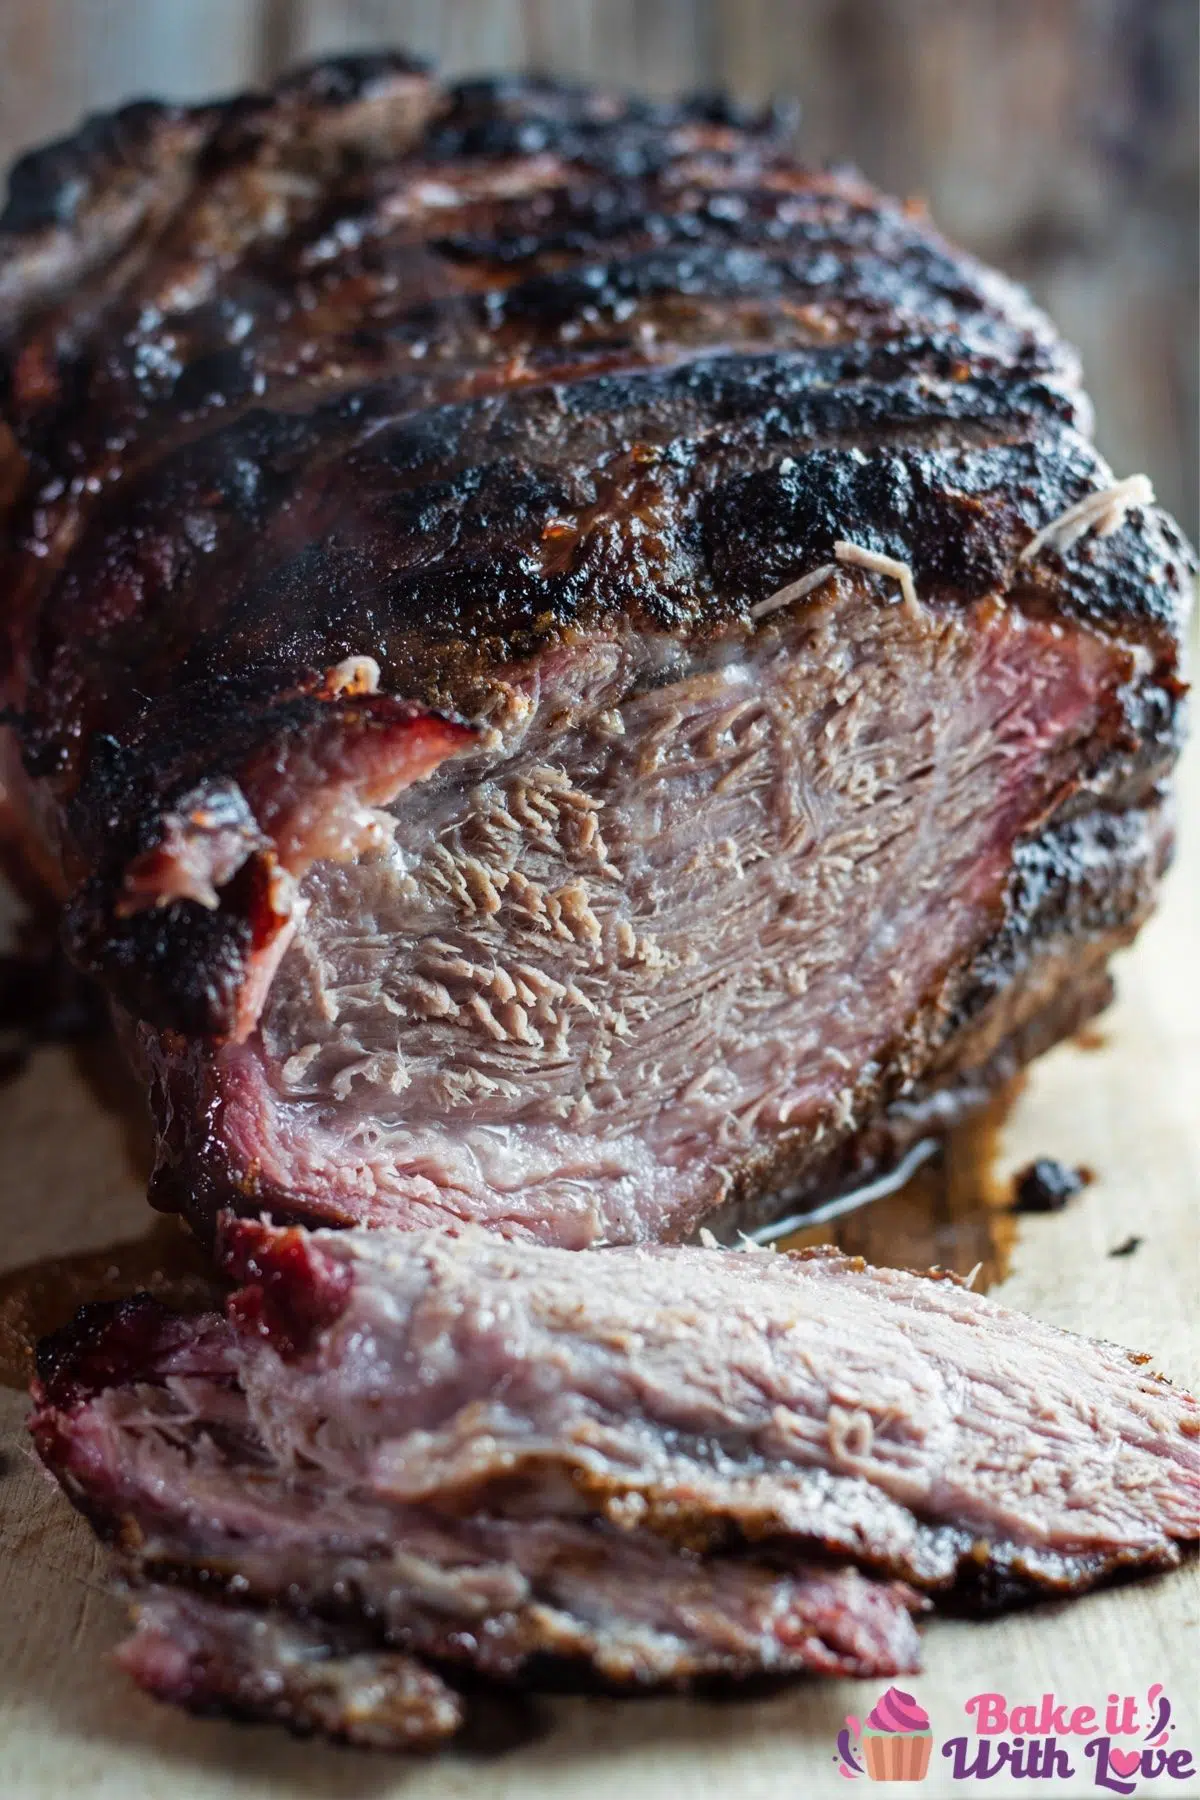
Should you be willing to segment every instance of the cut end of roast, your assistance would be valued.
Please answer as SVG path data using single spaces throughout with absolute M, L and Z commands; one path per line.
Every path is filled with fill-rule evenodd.
M 1098 799 L 1067 824 L 1043 825 L 1081 787 L 1081 762 L 1101 772 L 1134 663 L 1131 651 L 985 601 L 973 609 L 903 608 L 836 583 L 822 604 L 695 661 L 700 668 L 644 690 L 634 670 L 646 651 L 620 653 L 624 700 L 565 660 L 540 675 L 538 710 L 503 749 L 460 757 L 398 803 L 387 845 L 350 863 L 316 864 L 301 886 L 303 913 L 247 1041 L 210 1048 L 146 1034 L 165 1137 L 156 1193 L 202 1221 L 225 1204 L 313 1222 L 425 1225 L 480 1221 L 506 1233 L 574 1247 L 685 1238 L 716 1216 L 730 1229 L 762 1207 L 815 1199 L 893 1159 L 933 1121 L 935 1129 L 1107 999 L 1105 961 L 1146 915 L 1169 843 L 1170 820 L 1157 789 L 1118 809 Z

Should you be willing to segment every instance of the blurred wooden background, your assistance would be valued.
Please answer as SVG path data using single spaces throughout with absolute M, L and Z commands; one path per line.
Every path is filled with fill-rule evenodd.
M 289 60 L 341 47 L 399 41 L 454 71 L 529 67 L 654 90 L 725 86 L 748 98 L 791 93 L 803 103 L 800 145 L 809 156 L 849 158 L 892 191 L 924 193 L 949 234 L 1025 280 L 1084 352 L 1103 447 L 1120 474 L 1144 469 L 1195 536 L 1197 521 L 1198 0 L 0 0 L 0 164 L 23 146 L 69 129 L 81 113 L 144 92 L 193 98 L 263 79 Z

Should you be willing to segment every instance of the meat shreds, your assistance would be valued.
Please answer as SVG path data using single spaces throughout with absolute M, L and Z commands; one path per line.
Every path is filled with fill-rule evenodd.
M 1108 957 L 1145 918 L 1172 841 L 1167 779 L 1180 737 L 1179 647 L 1192 558 L 1142 476 L 1117 482 L 1094 448 L 1074 356 L 1022 295 L 853 174 L 805 169 L 788 152 L 780 121 L 709 101 L 673 107 L 536 81 L 441 83 L 401 56 L 327 62 L 222 106 L 130 108 L 19 164 L 0 226 L 0 576 L 7 590 L 8 787 L 32 860 L 63 896 L 70 952 L 108 987 L 152 1086 L 161 1142 L 154 1197 L 210 1232 L 222 1207 L 327 1223 L 426 1226 L 473 1220 L 550 1246 L 663 1241 L 792 1211 L 886 1167 L 1106 1003 Z

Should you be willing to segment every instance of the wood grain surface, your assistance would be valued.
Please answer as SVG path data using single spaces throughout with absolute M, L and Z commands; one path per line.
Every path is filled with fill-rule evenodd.
M 74 1791 L 103 1800 L 265 1800 L 269 1796 L 359 1796 L 363 1800 L 678 1800 L 810 1800 L 846 1791 L 832 1758 L 843 1715 L 868 1711 L 881 1684 L 802 1682 L 770 1697 L 732 1701 L 567 1699 L 501 1702 L 490 1743 L 419 1763 L 292 1741 L 276 1729 L 191 1720 L 138 1695 L 106 1660 L 123 1621 L 105 1590 L 104 1559 L 84 1525 L 33 1462 L 22 1431 L 23 1395 L 0 1390 L 0 1793 L 8 1800 L 62 1800 Z M 1200 746 L 1192 755 L 1184 797 L 1184 851 L 1158 915 L 1119 967 L 1120 999 L 1099 1025 L 1099 1048 L 1062 1047 L 1039 1065 L 1004 1134 L 1003 1162 L 1014 1167 L 1044 1153 L 1091 1165 L 1098 1178 L 1063 1214 L 1022 1220 L 1004 1299 L 1059 1324 L 1153 1352 L 1156 1366 L 1193 1386 L 1200 1380 L 1197 1293 L 1200 1198 Z M 1200 1595 L 1194 1565 L 1172 1575 L 986 1623 L 939 1620 L 925 1630 L 926 1671 L 909 1682 L 944 1740 L 963 1727 L 963 1701 L 984 1689 L 1038 1702 L 1044 1692 L 1099 1707 L 1112 1690 L 1141 1694 L 1160 1681 L 1175 1701 L 1179 1743 L 1200 1748 Z M 0 1272 L 144 1237 L 150 1222 L 141 1194 L 146 1132 L 122 1107 L 112 1052 L 103 1046 L 84 1055 L 47 1047 L 0 1094 Z M 1091 1791 L 1090 1764 L 1078 1783 L 1016 1784 L 999 1775 L 985 1791 L 1071 1796 Z M 921 1794 L 968 1793 L 935 1761 Z M 1133 1256 L 1109 1253 L 1133 1233 L 1143 1240 Z

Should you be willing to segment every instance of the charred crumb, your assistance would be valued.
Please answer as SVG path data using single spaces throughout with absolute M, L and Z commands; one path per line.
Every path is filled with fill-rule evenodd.
M 1108 1251 L 1109 1258 L 1123 1258 L 1133 1255 L 1140 1248 L 1144 1241 L 1142 1235 L 1132 1234 Z
M 465 1722 L 455 1741 L 455 1751 L 460 1758 L 488 1760 L 535 1745 L 548 1736 L 553 1728 L 553 1713 L 538 1693 L 510 1683 L 504 1684 L 471 1675 L 469 1671 L 454 1670 L 454 1686 L 465 1707 Z
M 1021 1170 L 1015 1178 L 1012 1211 L 1020 1213 L 1048 1213 L 1060 1211 L 1094 1179 L 1094 1172 L 1089 1167 L 1067 1165 L 1055 1158 L 1040 1158 Z

